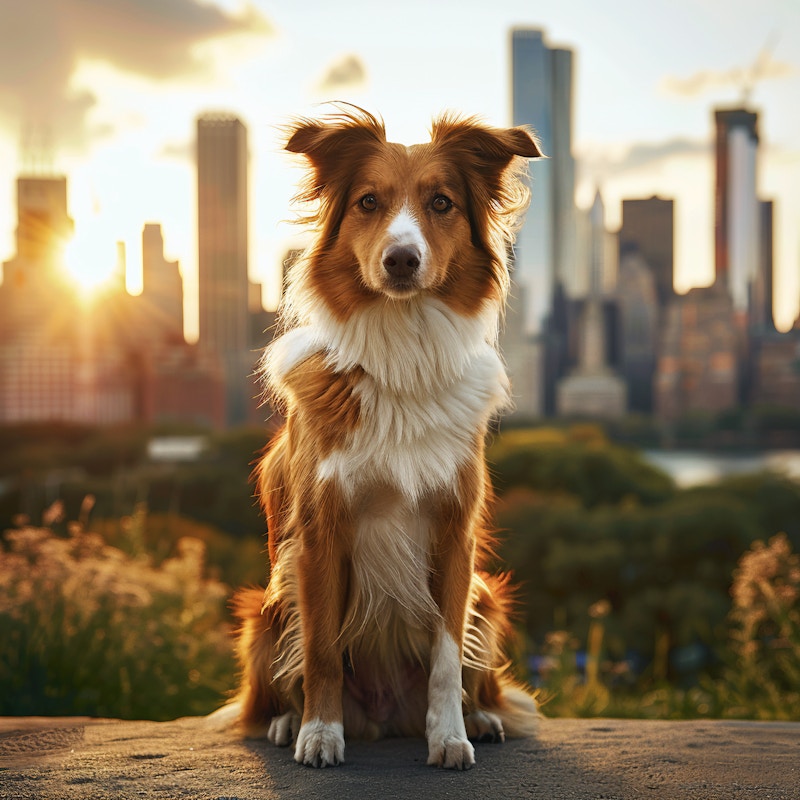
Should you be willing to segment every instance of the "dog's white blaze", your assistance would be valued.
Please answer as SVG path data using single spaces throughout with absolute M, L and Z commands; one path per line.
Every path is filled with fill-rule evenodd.
M 345 746 L 343 725 L 339 723 L 326 723 L 318 719 L 314 719 L 302 725 L 298 734 L 295 750 L 295 760 L 299 763 L 303 763 L 315 766 L 335 765 L 344 762 L 344 750 Z
M 397 244 L 426 244 L 421 229 L 415 215 L 411 212 L 406 202 L 401 208 L 388 227 L 388 234 Z
M 428 709 L 426 719 L 426 735 L 429 745 L 430 761 L 438 761 L 448 747 L 460 749 L 467 764 L 475 763 L 472 748 L 468 742 L 462 709 L 462 669 L 459 646 L 445 628 L 444 623 L 440 622 L 435 633 L 431 655 L 431 664 L 428 688 Z M 447 766 L 456 766 L 449 761 L 453 756 L 448 753 Z
M 394 246 L 413 246 L 419 251 L 419 266 L 416 272 L 415 278 L 419 286 L 425 286 L 429 270 L 429 248 L 418 221 L 410 210 L 407 204 L 404 204 L 391 222 L 387 230 L 386 244 L 381 255 L 381 261 L 385 259 L 390 248 Z
M 404 204 L 391 222 L 387 230 L 388 241 L 390 245 L 411 246 L 416 246 L 420 252 L 421 270 L 424 266 L 427 258 L 429 248 L 418 221 L 407 205 Z

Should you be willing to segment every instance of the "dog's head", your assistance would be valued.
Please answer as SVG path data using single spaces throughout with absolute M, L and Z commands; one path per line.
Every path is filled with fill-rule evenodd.
M 533 137 L 525 128 L 493 129 L 473 119 L 446 116 L 434 122 L 430 142 L 409 147 L 387 141 L 383 124 L 369 113 L 353 108 L 322 121 L 302 120 L 293 127 L 285 148 L 304 155 L 311 166 L 300 199 L 318 202 L 316 218 L 319 237 L 305 264 L 311 283 L 337 316 L 346 317 L 356 306 L 382 297 L 400 301 L 425 293 L 437 296 L 463 313 L 474 313 L 485 298 L 504 300 L 508 279 L 505 257 L 519 219 L 528 202 L 528 190 L 521 178 L 528 158 L 542 155 Z

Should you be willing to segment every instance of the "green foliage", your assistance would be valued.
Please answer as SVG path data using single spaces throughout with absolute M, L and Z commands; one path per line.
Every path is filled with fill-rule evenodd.
M 215 433 L 206 432 L 207 447 L 198 460 L 185 463 L 153 463 L 147 459 L 147 443 L 160 430 L 133 426 L 103 429 L 64 425 L 0 427 L 0 524 L 0 528 L 9 527 L 20 512 L 37 524 L 43 511 L 55 498 L 63 501 L 68 519 L 77 518 L 84 498 L 89 494 L 95 498 L 94 515 L 105 518 L 120 518 L 132 514 L 139 503 L 145 502 L 150 511 L 187 516 L 238 537 L 259 537 L 265 532 L 264 522 L 254 497 L 250 475 L 254 459 L 267 441 L 269 434 L 265 428 L 247 428 Z M 173 429 L 164 432 L 173 434 L 198 432 L 193 430 Z
M 753 409 L 754 425 L 763 436 L 773 433 L 784 433 L 791 432 L 796 433 L 800 432 L 800 410 L 795 408 L 761 406 Z
M 709 486 L 684 491 L 630 449 L 612 444 L 596 426 L 575 425 L 561 429 L 511 430 L 498 435 L 489 452 L 499 496 L 496 519 L 504 540 L 499 557 L 520 582 L 520 620 L 531 650 L 545 667 L 539 674 L 547 714 L 682 718 L 712 716 L 800 719 L 800 650 L 798 608 L 800 528 L 800 483 L 772 473 L 734 477 Z M 207 435 L 208 446 L 200 460 L 187 464 L 151 464 L 143 456 L 150 431 L 116 431 L 106 443 L 96 430 L 64 427 L 54 431 L 0 429 L 0 523 L 23 509 L 42 527 L 20 526 L 6 534 L 0 554 L 0 713 L 79 713 L 160 718 L 210 710 L 233 683 L 225 587 L 264 582 L 264 525 L 249 483 L 250 464 L 269 436 L 261 428 Z M 716 430 L 740 428 L 737 418 L 715 422 Z M 81 525 L 69 527 L 59 521 L 59 508 Z M 55 493 L 61 502 L 46 510 Z
M 157 564 L 143 552 L 127 552 L 109 545 L 97 533 L 87 533 L 74 524 L 68 537 L 59 537 L 47 528 L 24 527 L 6 532 L 0 554 L 0 714 L 80 714 L 125 718 L 169 719 L 184 715 L 207 713 L 218 705 L 233 683 L 232 650 L 225 608 L 229 588 L 205 573 L 205 545 L 197 539 L 179 538 L 174 554 Z M 140 533 L 132 529 L 129 534 L 133 542 Z
M 607 442 L 599 430 L 585 426 L 563 430 L 515 430 L 499 436 L 490 450 L 500 494 L 495 518 L 505 540 L 500 554 L 521 584 L 521 614 L 529 639 L 541 643 L 554 630 L 566 630 L 579 641 L 585 641 L 590 624 L 585 611 L 600 597 L 610 601 L 611 611 L 604 623 L 607 657 L 619 664 L 632 654 L 648 667 L 637 682 L 641 691 L 667 680 L 679 683 L 698 681 L 701 667 L 714 676 L 719 670 L 718 659 L 728 646 L 726 618 L 730 609 L 731 576 L 738 560 L 755 541 L 785 530 L 791 542 L 800 540 L 800 485 L 784 477 L 771 474 L 735 477 L 713 486 L 679 491 L 670 480 L 628 450 Z M 672 656 L 682 648 L 704 653 L 705 665 Z
M 600 430 L 591 426 L 574 426 L 566 430 L 543 429 L 533 430 L 514 430 L 498 438 L 489 451 L 488 458 L 493 467 L 496 489 L 501 494 L 513 486 L 523 486 L 551 494 L 567 494 L 576 496 L 585 507 L 631 501 L 647 504 L 661 502 L 674 492 L 674 484 L 668 476 L 650 465 L 635 451 L 609 444 Z
M 573 634 L 561 630 L 545 635 L 541 652 L 541 696 L 544 712 L 551 716 L 577 717 L 602 715 L 616 717 L 678 719 L 705 717 L 800 721 L 800 555 L 793 553 L 787 537 L 780 533 L 766 544 L 758 540 L 742 556 L 734 573 L 732 590 L 733 604 L 726 623 L 730 647 L 724 651 L 725 667 L 717 678 L 705 675 L 689 688 L 680 688 L 662 679 L 652 687 L 637 685 L 630 677 L 627 663 L 611 661 L 604 646 L 605 615 L 588 611 L 591 621 L 585 647 Z M 682 597 L 687 612 L 701 618 L 705 610 L 692 593 Z M 586 670 L 578 669 L 579 652 L 586 652 Z

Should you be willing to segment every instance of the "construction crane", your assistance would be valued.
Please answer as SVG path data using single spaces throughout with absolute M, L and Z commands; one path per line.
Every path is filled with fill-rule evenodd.
M 742 106 L 746 107 L 758 81 L 770 77 L 770 68 L 772 64 L 772 54 L 776 46 L 779 37 L 777 32 L 773 31 L 751 65 L 736 71 L 740 73 L 739 79 L 742 95 Z

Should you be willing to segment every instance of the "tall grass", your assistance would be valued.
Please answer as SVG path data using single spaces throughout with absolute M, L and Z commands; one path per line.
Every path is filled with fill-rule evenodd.
M 766 542 L 758 541 L 740 558 L 731 586 L 732 607 L 728 617 L 728 647 L 718 655 L 724 664 L 718 677 L 703 676 L 697 684 L 687 689 L 667 684 L 664 667 L 654 662 L 648 690 L 635 689 L 626 663 L 610 661 L 604 651 L 604 621 L 609 607 L 601 601 L 588 610 L 590 621 L 585 647 L 568 631 L 556 631 L 548 634 L 541 649 L 541 695 L 544 713 L 549 716 L 582 717 L 596 716 L 679 719 L 704 717 L 773 720 L 800 720 L 800 555 L 793 553 L 787 535 L 778 534 Z
M 151 523 L 143 509 L 113 526 L 115 547 L 101 535 L 86 530 L 91 500 L 81 511 L 80 522 L 64 527 L 58 522 L 58 508 L 47 513 L 42 527 L 21 524 L 0 539 L 0 715 L 75 714 L 124 718 L 165 719 L 208 712 L 218 705 L 235 682 L 230 623 L 224 607 L 231 590 L 207 570 L 205 544 L 197 538 L 181 536 L 165 559 L 163 541 L 154 557 Z M 782 534 L 754 543 L 740 559 L 732 577 L 727 646 L 718 654 L 722 667 L 687 689 L 667 683 L 668 642 L 659 647 L 660 631 L 653 630 L 656 656 L 647 674 L 638 676 L 630 663 L 609 656 L 613 611 L 607 600 L 597 602 L 586 610 L 585 641 L 581 642 L 571 630 L 551 631 L 538 649 L 540 667 L 538 677 L 544 713 L 549 716 L 608 716 L 662 718 L 708 717 L 800 720 L 800 555 L 793 552 L 788 537 Z
M 229 588 L 206 574 L 204 544 L 187 536 L 178 540 L 173 555 L 157 565 L 142 549 L 132 554 L 107 544 L 102 537 L 77 523 L 70 525 L 68 536 L 59 536 L 48 527 L 21 526 L 5 533 L 0 558 L 0 714 L 81 714 L 122 718 L 170 719 L 178 716 L 205 713 L 216 707 L 233 683 L 233 662 L 229 627 L 224 610 Z M 143 513 L 125 521 L 130 543 L 142 539 Z

